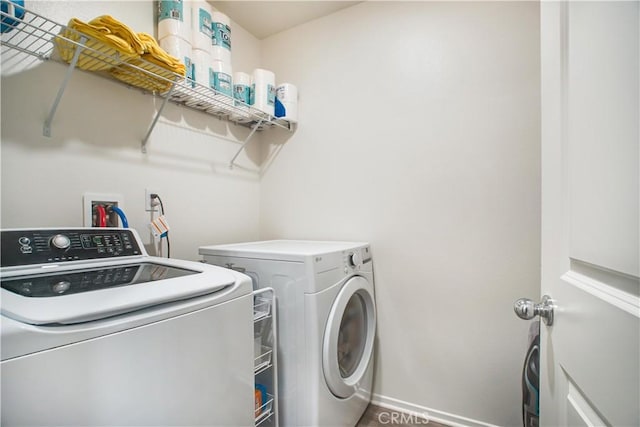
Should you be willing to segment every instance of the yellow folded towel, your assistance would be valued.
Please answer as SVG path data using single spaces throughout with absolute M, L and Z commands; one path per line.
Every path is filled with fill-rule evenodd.
M 116 36 L 127 42 L 136 53 L 140 54 L 144 53 L 145 48 L 145 44 L 133 30 L 123 23 L 108 15 L 102 15 L 88 22 L 89 24 L 96 27 L 104 27 L 109 29 L 112 35 Z
M 161 48 L 153 36 L 145 33 L 136 33 L 123 23 L 108 15 L 102 15 L 86 23 L 75 18 L 71 19 L 68 25 L 55 40 L 60 55 L 66 62 L 71 62 L 77 47 L 71 40 L 79 43 L 82 36 L 88 37 L 85 47 L 80 54 L 77 64 L 79 68 L 94 71 L 109 70 L 112 76 L 129 84 L 154 92 L 165 93 L 171 88 L 173 82 L 186 75 L 185 65 L 177 58 L 170 55 Z
M 182 76 L 186 76 L 186 68 L 183 62 L 179 59 L 169 54 L 163 49 L 159 45 L 154 37 L 146 33 L 138 33 L 138 37 L 142 40 L 145 46 L 145 50 L 142 56 L 143 59 Z
M 160 47 L 154 37 L 145 33 L 138 33 L 138 37 L 143 41 L 145 53 L 140 58 L 129 61 L 127 65 L 121 65 L 111 70 L 111 75 L 115 78 L 123 81 L 134 86 L 142 88 L 153 92 L 164 93 L 170 89 L 174 81 L 180 79 L 176 74 L 183 77 L 186 75 L 186 67 L 179 59 L 170 55 Z M 138 69 L 130 66 L 130 64 L 141 69 Z
M 96 71 L 109 69 L 124 61 L 137 57 L 144 52 L 142 43 L 136 35 L 123 24 L 118 25 L 114 19 L 106 15 L 85 23 L 73 17 L 55 40 L 56 46 L 61 57 L 67 62 L 71 62 L 78 44 L 72 42 L 80 43 L 81 37 L 85 36 L 88 38 L 84 45 L 86 47 L 80 54 L 77 65 L 81 69 Z

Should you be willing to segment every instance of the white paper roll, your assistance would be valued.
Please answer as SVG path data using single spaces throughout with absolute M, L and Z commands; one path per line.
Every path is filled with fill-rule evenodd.
M 177 36 L 189 41 L 191 40 L 192 19 L 191 8 L 191 2 L 186 2 L 174 0 L 160 0 L 158 3 L 158 39 L 162 39 L 168 36 Z
M 291 122 L 298 122 L 298 91 L 296 86 L 292 84 L 288 83 L 283 83 L 277 86 L 276 95 L 278 99 L 282 104 L 285 109 L 285 114 L 282 118 L 287 120 Z
M 225 14 L 221 12 L 214 10 L 212 12 L 212 22 L 224 24 L 224 25 L 229 26 L 231 25 L 231 21 L 229 17 Z
M 251 75 L 247 73 L 243 72 L 235 72 L 233 76 L 234 85 L 243 85 L 249 87 L 251 84 Z M 248 104 L 248 99 L 247 102 Z
M 233 75 L 233 97 L 236 99 L 234 111 L 230 118 L 235 121 L 242 123 L 250 121 L 249 114 L 249 108 L 246 106 L 250 103 L 251 83 L 251 77 L 248 73 L 242 72 L 235 72 Z
M 210 79 L 210 87 L 214 89 L 215 91 L 224 95 L 231 100 L 233 97 L 233 73 L 231 64 L 223 61 L 212 61 Z
M 169 54 L 181 59 L 184 55 L 191 57 L 191 46 L 190 42 L 178 36 L 172 35 L 159 39 L 159 46 Z
M 245 104 L 249 105 L 251 98 L 251 77 L 248 73 L 240 72 L 236 72 L 233 76 L 233 97 L 238 100 Z
M 285 110 L 285 115 L 279 118 L 281 118 L 290 121 L 288 122 L 297 123 L 298 121 L 298 105 L 297 103 L 293 103 L 281 102 Z
M 177 36 L 167 36 L 159 41 L 159 46 L 169 54 L 178 58 L 185 64 L 186 71 L 186 75 L 184 84 L 191 88 L 192 86 L 194 68 L 192 56 L 192 49 L 190 43 L 182 38 Z M 172 99 L 180 101 L 186 100 L 189 96 L 188 91 L 183 90 L 178 84 L 171 95 Z
M 192 52 L 194 68 L 194 79 L 198 84 L 206 87 L 210 87 L 211 60 L 210 51 L 193 48 Z
M 229 63 L 231 63 L 231 54 L 230 50 L 224 48 L 219 46 L 212 46 L 211 49 L 212 60 L 217 60 Z
M 231 22 L 228 16 L 220 12 L 213 11 L 212 16 L 212 59 L 231 63 L 231 29 L 230 24 Z
M 277 86 L 276 93 L 278 99 L 282 102 L 289 102 L 289 103 L 293 102 L 298 103 L 298 90 L 296 86 L 292 84 L 288 83 L 282 83 Z
M 227 62 L 231 62 L 231 29 L 230 24 L 231 22 L 228 16 L 220 12 L 214 11 L 212 14 L 212 56 L 214 60 L 219 60 Z
M 192 36 L 191 43 L 193 48 L 196 49 L 205 50 L 211 53 L 212 45 L 212 8 L 206 1 L 197 1 L 192 3 Z
M 212 61 L 210 72 L 210 88 L 216 91 L 214 97 L 214 106 L 206 111 L 217 113 L 222 112 L 228 114 L 233 112 L 233 85 L 232 76 L 233 74 L 231 64 L 219 61 Z
M 252 75 L 251 103 L 255 109 L 259 110 L 273 116 L 274 112 L 276 90 L 275 83 L 275 74 L 271 71 L 263 69 L 254 69 Z

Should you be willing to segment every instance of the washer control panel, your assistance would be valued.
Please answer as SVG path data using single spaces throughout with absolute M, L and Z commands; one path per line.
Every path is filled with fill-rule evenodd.
M 12 230 L 2 231 L 0 239 L 1 249 L 1 267 L 30 265 L 94 259 L 121 257 L 139 255 L 143 254 L 132 230 L 99 228 L 95 229 L 68 229 Z

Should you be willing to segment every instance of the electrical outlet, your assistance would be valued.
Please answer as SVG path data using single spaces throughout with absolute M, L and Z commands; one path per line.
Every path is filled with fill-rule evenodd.
M 158 210 L 158 206 L 156 205 L 152 205 L 151 193 L 152 194 L 157 194 L 157 192 L 147 189 L 145 189 L 145 211 L 150 212 L 157 212 Z

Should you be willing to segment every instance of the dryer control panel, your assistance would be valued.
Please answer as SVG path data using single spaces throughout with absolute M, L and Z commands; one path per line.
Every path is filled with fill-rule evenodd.
M 372 256 L 371 258 L 370 246 L 366 246 L 364 247 L 358 248 L 351 250 L 345 252 L 345 266 L 349 268 L 355 269 L 359 269 L 366 263 L 371 262 Z
M 126 229 L 88 228 L 84 229 L 47 229 L 25 230 L 3 230 L 0 237 L 1 251 L 1 267 L 19 266 L 96 259 L 142 255 L 143 253 L 133 232 Z

